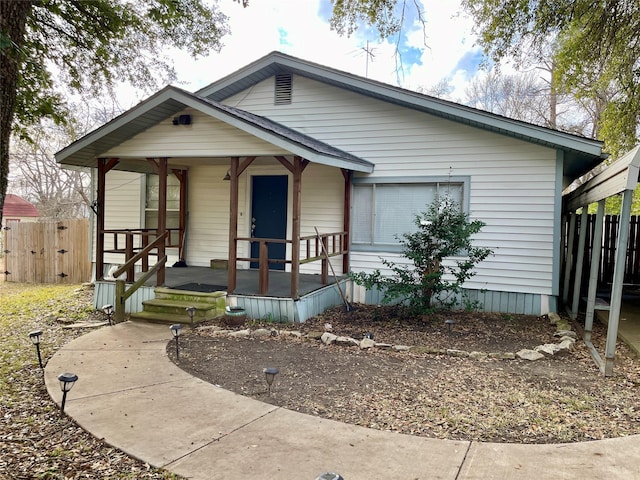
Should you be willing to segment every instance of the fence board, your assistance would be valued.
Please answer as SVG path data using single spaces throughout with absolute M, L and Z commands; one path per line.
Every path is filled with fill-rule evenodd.
M 69 220 L 29 223 L 11 223 L 10 228 L 5 231 L 6 259 L 6 271 L 5 280 L 22 283 L 79 283 L 89 281 L 91 274 L 91 263 L 89 259 L 89 223 L 87 219 L 71 219 Z

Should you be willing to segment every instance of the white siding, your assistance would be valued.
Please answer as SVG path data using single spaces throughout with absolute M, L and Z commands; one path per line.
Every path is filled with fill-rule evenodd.
M 295 76 L 293 82 L 293 100 L 291 105 L 273 106 L 273 79 L 269 79 L 227 100 L 228 104 L 266 116 L 374 163 L 376 171 L 368 177 L 470 176 L 470 213 L 472 218 L 484 221 L 487 225 L 476 238 L 476 245 L 492 248 L 495 253 L 479 266 L 477 275 L 467 284 L 468 288 L 484 289 L 541 294 L 551 294 L 553 278 L 554 220 L 556 173 L 556 151 L 550 149 L 397 106 L 304 78 Z M 383 253 L 351 252 L 351 266 L 354 271 L 367 270 L 380 266 L 379 256 L 392 257 Z
M 225 123 L 194 110 L 187 109 L 178 114 L 190 114 L 193 122 L 189 125 L 173 125 L 171 117 L 113 148 L 101 156 L 108 157 L 219 157 L 287 154 L 285 150 L 270 144 Z

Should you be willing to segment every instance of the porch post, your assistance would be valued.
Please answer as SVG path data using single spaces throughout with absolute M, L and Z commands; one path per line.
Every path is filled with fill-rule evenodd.
M 167 179 L 168 171 L 167 166 L 168 162 L 166 157 L 159 159 L 158 164 L 159 187 L 158 204 L 158 236 L 162 235 L 166 232 L 167 200 Z M 165 264 L 163 263 L 157 272 L 157 286 L 163 286 L 165 282 Z M 158 259 L 161 260 L 165 255 L 166 240 L 158 244 Z
M 179 249 L 179 260 L 185 262 L 185 248 L 186 230 L 188 201 L 187 197 L 188 193 L 188 170 L 178 170 L 174 169 L 172 172 L 180 182 L 179 227 L 179 237 L 178 241 Z
M 236 266 L 237 252 L 238 207 L 238 175 L 239 157 L 232 157 L 230 168 L 230 198 L 229 221 L 229 234 L 228 257 L 228 281 L 227 290 L 229 294 L 234 293 L 236 286 L 236 278 L 237 270 Z
M 587 231 L 588 215 L 588 211 L 587 207 L 583 207 L 579 232 L 578 243 L 578 249 L 576 259 L 576 265 L 574 283 L 572 305 L 570 314 L 571 318 L 576 319 L 578 314 L 580 298 L 584 260 L 584 255 Z
M 97 217 L 96 222 L 96 266 L 95 279 L 99 280 L 103 278 L 104 270 L 104 250 L 105 240 L 104 233 L 105 221 L 106 173 L 114 167 L 120 161 L 115 158 L 108 160 L 104 158 L 98 158 L 97 165 L 98 174 L 97 185 L 97 196 L 96 200 L 97 204 L 96 213 Z
M 591 337 L 595 312 L 595 304 L 598 282 L 598 275 L 601 257 L 603 228 L 603 220 L 605 208 L 605 200 L 603 199 L 598 202 L 598 206 L 596 218 L 594 236 L 592 242 L 592 246 L 591 263 L 588 290 L 588 295 L 585 319 L 584 338 L 585 342 L 591 342 Z M 587 205 L 582 208 L 587 208 Z
M 343 231 L 347 233 L 342 238 L 342 243 L 341 247 L 343 252 L 343 265 L 342 269 L 344 274 L 348 273 L 349 269 L 349 255 L 350 233 L 350 222 L 351 200 L 351 186 L 353 171 L 344 169 L 341 170 L 344 178 L 344 200 L 343 223 Z
M 300 258 L 301 211 L 301 179 L 304 166 L 301 156 L 294 156 L 293 173 L 293 208 L 292 231 L 291 284 L 291 297 L 296 300 L 299 296 L 299 280 Z

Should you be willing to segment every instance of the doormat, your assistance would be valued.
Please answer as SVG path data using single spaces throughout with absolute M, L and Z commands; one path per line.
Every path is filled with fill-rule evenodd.
M 192 291 L 197 292 L 208 293 L 227 290 L 227 286 L 219 285 L 206 284 L 196 283 L 188 283 L 177 286 L 170 287 L 171 289 L 178 290 Z

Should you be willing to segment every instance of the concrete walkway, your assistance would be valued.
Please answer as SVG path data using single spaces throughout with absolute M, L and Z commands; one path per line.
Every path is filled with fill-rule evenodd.
M 438 440 L 372 430 L 293 412 L 232 393 L 192 377 L 178 368 L 167 358 L 165 348 L 172 335 L 167 326 L 127 322 L 113 327 L 103 327 L 68 344 L 50 359 L 45 370 L 45 380 L 50 395 L 59 405 L 61 393 L 57 376 L 65 372 L 75 373 L 80 378 L 67 398 L 65 411 L 85 429 L 114 446 L 150 464 L 192 479 L 256 479 L 313 480 L 323 471 L 339 472 L 346 480 L 401 479 L 419 480 L 520 479 L 640 479 L 640 436 L 577 444 L 537 445 L 499 444 Z

